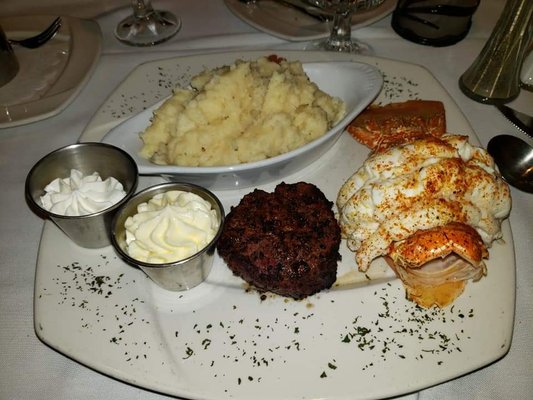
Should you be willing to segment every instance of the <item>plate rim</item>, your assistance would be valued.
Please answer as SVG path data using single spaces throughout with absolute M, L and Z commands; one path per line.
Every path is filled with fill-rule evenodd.
M 148 383 L 139 381 L 132 377 L 127 372 L 94 362 L 86 357 L 75 357 L 70 351 L 48 337 L 44 332 L 37 317 L 40 307 L 37 292 L 37 281 L 41 272 L 38 268 L 42 254 L 41 249 L 44 237 L 53 234 L 64 235 L 51 221 L 47 220 L 43 225 L 36 268 L 34 301 L 34 327 L 37 337 L 46 345 L 67 357 L 100 373 L 128 384 L 160 393 L 164 395 L 176 396 L 200 400 L 217 400 L 221 398 L 247 399 L 239 395 L 215 397 L 199 394 L 190 389 L 178 389 L 174 386 L 166 384 L 152 382 Z M 514 307 L 516 303 L 516 288 L 511 300 L 512 304 L 511 329 L 509 339 L 500 348 L 498 354 L 491 352 L 492 356 L 464 371 L 450 371 L 446 379 L 434 381 L 428 384 L 418 383 L 407 386 L 401 391 L 391 390 L 377 394 L 368 394 L 364 399 L 377 399 L 393 397 L 404 395 L 425 389 L 460 377 L 498 361 L 506 356 L 511 348 L 515 314 Z M 509 240 L 514 244 L 510 222 L 507 218 L 501 226 L 505 236 L 509 235 Z M 516 285 L 515 253 L 513 248 L 511 252 L 513 265 L 512 272 L 512 283 Z M 324 400 L 348 400 L 346 396 L 324 396 Z M 364 397 L 352 396 L 348 398 L 362 400 Z M 308 397 L 297 397 L 303 399 Z M 290 397 L 284 398 L 286 400 Z
M 96 21 L 67 16 L 60 16 L 69 28 L 68 34 L 71 41 L 69 48 L 70 53 L 66 65 L 56 81 L 43 96 L 35 100 L 10 106 L 0 106 L 3 110 L 0 116 L 0 128 L 9 128 L 28 124 L 52 117 L 62 112 L 77 96 L 88 82 L 98 63 L 102 48 L 102 32 Z M 56 15 L 39 14 L 37 15 L 29 15 L 9 17 L 0 17 L 0 22 L 9 21 L 5 26 L 12 26 L 19 21 L 35 19 L 43 20 L 54 19 Z M 42 111 L 30 112 L 25 112 L 33 106 L 42 106 Z M 6 113 L 15 115 L 15 118 L 5 117 Z M 11 31 L 5 27 L 6 35 Z
M 253 10 L 250 12 L 245 4 L 239 0 L 224 0 L 225 5 L 232 13 L 246 23 L 258 30 L 282 39 L 295 42 L 322 39 L 328 37 L 329 31 L 327 23 L 317 22 L 314 26 L 320 27 L 322 32 L 318 33 L 300 34 L 291 34 L 289 30 L 277 29 L 269 27 L 267 22 L 260 18 L 255 18 Z M 364 13 L 368 14 L 367 18 L 363 19 L 359 16 L 354 15 L 352 26 L 352 30 L 358 29 L 372 24 L 386 17 L 392 13 L 397 4 L 397 0 L 386 0 L 374 10 L 370 10 Z M 281 9 L 289 9 L 281 4 L 275 4 Z M 305 15 L 295 10 L 295 13 Z

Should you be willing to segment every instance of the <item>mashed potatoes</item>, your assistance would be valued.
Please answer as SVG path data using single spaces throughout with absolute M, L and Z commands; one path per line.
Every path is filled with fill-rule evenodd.
M 155 112 L 151 125 L 141 135 L 144 144 L 140 155 L 158 164 L 189 166 L 215 166 L 237 164 L 269 158 L 295 149 L 321 136 L 339 121 L 346 113 L 343 101 L 323 92 L 307 77 L 300 62 L 274 62 L 264 57 L 252 62 L 238 61 L 233 65 L 205 71 L 191 80 L 192 89 L 179 89 Z

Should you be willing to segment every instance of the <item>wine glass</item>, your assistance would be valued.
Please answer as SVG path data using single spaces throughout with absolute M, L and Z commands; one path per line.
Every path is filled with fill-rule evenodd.
M 352 26 L 352 17 L 355 12 L 370 10 L 382 4 L 384 0 L 308 0 L 318 7 L 323 9 L 325 13 L 333 15 L 330 34 L 327 39 L 314 43 L 309 47 L 310 49 L 343 52 L 357 54 L 372 54 L 371 46 L 366 43 L 361 42 L 352 38 L 351 30 Z
M 115 36 L 124 43 L 135 46 L 151 46 L 166 41 L 175 35 L 181 29 L 181 19 L 177 17 L 171 12 L 158 10 L 154 10 L 150 0 L 132 0 L 131 5 L 133 9 L 133 14 L 121 21 L 117 26 L 115 30 Z

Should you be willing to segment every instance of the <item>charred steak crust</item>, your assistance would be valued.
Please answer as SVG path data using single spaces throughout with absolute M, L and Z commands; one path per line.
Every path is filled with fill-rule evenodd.
M 219 254 L 235 274 L 260 290 L 268 291 L 299 300 L 329 287 L 336 281 L 337 262 L 339 261 L 340 230 L 332 209 L 332 204 L 316 186 L 308 183 L 300 182 L 293 184 L 280 183 L 272 194 L 258 189 L 245 195 L 237 206 L 233 207 L 228 215 L 217 247 Z

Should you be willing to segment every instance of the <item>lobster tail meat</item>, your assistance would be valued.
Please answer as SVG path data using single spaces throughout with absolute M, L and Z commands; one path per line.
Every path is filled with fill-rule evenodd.
M 443 308 L 461 294 L 467 280 L 479 280 L 487 272 L 483 260 L 488 256 L 487 247 L 502 237 L 501 222 L 509 215 L 511 206 L 510 190 L 496 169 L 493 160 L 484 149 L 471 145 L 466 136 L 446 134 L 438 138 L 431 135 L 378 152 L 374 151 L 365 162 L 340 188 L 337 198 L 338 217 L 342 235 L 350 249 L 354 252 L 359 271 L 366 272 L 375 258 L 384 257 L 404 283 L 409 298 L 424 307 L 438 306 Z

